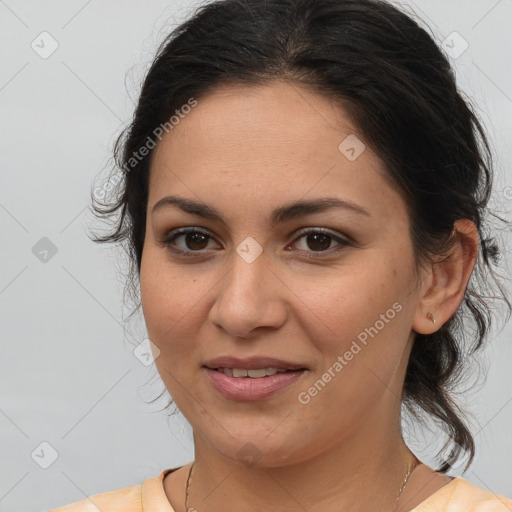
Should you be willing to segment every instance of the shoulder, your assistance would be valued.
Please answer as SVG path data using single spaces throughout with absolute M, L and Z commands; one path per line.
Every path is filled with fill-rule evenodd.
M 141 511 L 141 484 L 129 487 L 93 495 L 88 498 L 65 505 L 58 508 L 51 509 L 47 512 L 118 512 L 130 510 L 132 512 Z
M 84 499 L 47 511 L 48 512 L 140 512 L 144 510 L 158 510 L 161 512 L 175 512 L 166 496 L 163 484 L 163 480 L 167 474 L 180 468 L 173 468 L 171 469 L 166 469 L 156 476 L 146 479 L 140 484 L 112 491 L 96 494 Z
M 424 502 L 414 509 L 414 512 L 512 512 L 512 499 L 482 488 L 461 477 L 457 477 L 446 485 Z

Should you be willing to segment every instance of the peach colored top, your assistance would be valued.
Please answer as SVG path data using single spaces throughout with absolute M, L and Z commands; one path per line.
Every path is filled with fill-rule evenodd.
M 93 495 L 89 498 L 47 511 L 49 512 L 175 512 L 168 500 L 163 487 L 163 481 L 166 474 L 181 468 L 173 468 L 162 471 L 158 476 L 146 479 L 142 484 Z M 512 512 L 512 499 L 485 490 L 473 484 L 461 477 L 456 477 L 446 484 L 410 512 Z

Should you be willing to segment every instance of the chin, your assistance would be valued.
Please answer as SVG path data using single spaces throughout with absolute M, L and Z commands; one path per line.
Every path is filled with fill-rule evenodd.
M 274 468 L 281 467 L 302 462 L 314 456 L 314 450 L 311 446 L 309 450 L 303 443 L 304 439 L 299 432 L 296 436 L 288 435 L 284 432 L 277 433 L 277 428 L 271 438 L 267 433 L 255 432 L 250 429 L 245 432 L 230 437 L 225 431 L 219 432 L 219 437 L 212 437 L 211 430 L 205 440 L 222 457 L 236 462 L 242 467 L 249 468 Z

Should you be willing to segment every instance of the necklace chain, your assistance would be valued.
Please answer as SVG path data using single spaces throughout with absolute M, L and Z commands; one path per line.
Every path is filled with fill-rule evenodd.
M 398 509 L 398 503 L 404 489 L 413 471 L 420 463 L 418 459 L 413 455 L 413 462 L 408 465 L 408 469 L 401 486 L 397 497 L 395 501 L 395 508 L 394 512 Z M 188 509 L 189 488 L 190 487 L 192 471 L 194 466 L 194 462 L 193 462 L 188 475 L 186 484 L 185 503 L 185 512 L 195 512 L 195 508 Z
M 408 466 L 408 470 L 405 477 L 397 497 L 395 501 L 395 512 L 398 508 L 398 503 L 402 493 L 408 481 L 410 476 L 415 468 L 419 465 L 419 461 L 414 455 L 413 458 L 413 462 Z
M 194 466 L 194 462 L 193 462 L 188 475 L 186 485 L 185 507 L 185 512 L 188 512 L 189 510 L 187 503 L 188 503 L 189 491 L 189 487 L 192 471 Z M 192 512 L 194 510 L 196 510 L 192 508 Z

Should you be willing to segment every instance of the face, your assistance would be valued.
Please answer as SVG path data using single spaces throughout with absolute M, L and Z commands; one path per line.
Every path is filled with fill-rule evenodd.
M 418 302 L 414 290 L 413 254 L 405 202 L 384 177 L 384 167 L 341 109 L 326 99 L 300 87 L 277 82 L 263 87 L 223 87 L 204 98 L 157 144 L 151 168 L 146 229 L 140 277 L 142 305 L 149 337 L 159 351 L 156 366 L 173 400 L 193 426 L 195 437 L 215 452 L 236 461 L 247 454 L 268 467 L 303 461 L 349 441 L 359 431 L 395 423 L 412 334 L 411 326 Z M 262 377 L 232 377 L 209 367 L 254 368 L 280 367 L 299 370 Z M 213 361 L 226 356 L 239 360 Z M 257 358 L 276 358 L 277 362 Z

